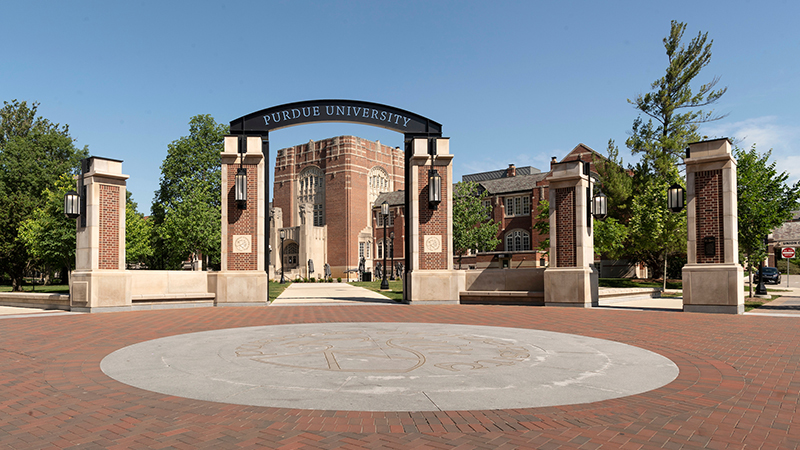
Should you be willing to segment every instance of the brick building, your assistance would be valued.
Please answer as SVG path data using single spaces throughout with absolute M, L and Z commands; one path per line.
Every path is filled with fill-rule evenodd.
M 353 136 L 340 136 L 283 149 L 277 151 L 273 195 L 273 207 L 270 213 L 271 225 L 270 248 L 280 250 L 280 230 L 284 231 L 283 260 L 285 273 L 291 278 L 323 275 L 325 263 L 330 265 L 332 276 L 346 278 L 346 271 L 358 268 L 360 258 L 365 257 L 367 269 L 372 268 L 377 247 L 373 231 L 372 205 L 381 193 L 402 190 L 404 186 L 404 150 Z M 281 255 L 272 250 L 270 262 L 275 271 L 271 276 L 279 276 Z M 313 261 L 313 271 L 309 273 L 309 260 Z
M 550 172 L 545 172 L 530 166 L 520 167 L 510 164 L 508 168 L 466 175 L 462 176 L 462 181 L 478 182 L 480 192 L 487 192 L 487 197 L 483 202 L 491 206 L 493 219 L 501 224 L 497 237 L 501 242 L 494 251 L 481 253 L 462 258 L 462 267 L 495 268 L 541 267 L 547 264 L 547 256 L 543 251 L 539 251 L 540 245 L 549 237 L 540 235 L 534 228 L 537 212 L 541 202 L 549 198 L 548 183 L 546 179 Z M 579 144 L 560 161 L 553 157 L 551 163 L 575 161 L 580 160 L 590 162 L 590 170 L 597 179 L 597 175 L 592 161 L 603 156 L 584 144 Z

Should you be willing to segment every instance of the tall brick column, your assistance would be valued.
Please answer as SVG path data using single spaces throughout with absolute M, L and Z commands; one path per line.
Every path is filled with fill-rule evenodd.
M 265 188 L 265 166 L 261 136 L 226 136 L 224 142 L 224 150 L 221 156 L 221 271 L 216 274 L 216 298 L 217 306 L 229 306 L 250 305 L 268 302 L 267 284 L 268 280 L 264 255 L 268 245 L 265 238 L 265 218 L 268 213 L 264 208 Z M 245 208 L 240 208 L 235 202 L 235 174 L 241 166 L 247 173 L 247 199 Z M 246 151 L 239 153 L 240 138 Z
M 82 217 L 77 218 L 76 255 L 76 268 L 70 279 L 70 299 L 72 311 L 89 312 L 129 309 L 131 305 L 131 276 L 125 270 L 125 226 L 126 182 L 128 175 L 122 175 L 122 161 L 98 157 L 90 157 L 85 162 L 83 178 L 84 191 Z M 80 191 L 80 179 L 78 185 Z
M 406 163 L 407 175 L 406 188 L 409 193 L 406 207 L 410 225 L 406 237 L 409 241 L 406 245 L 410 250 L 411 264 L 407 271 L 404 290 L 405 301 L 411 303 L 457 303 L 459 299 L 459 292 L 464 286 L 464 272 L 453 270 L 453 256 L 452 241 L 453 237 L 452 196 L 452 156 L 449 151 L 449 138 L 438 138 L 436 143 L 437 153 L 435 158 L 428 154 L 428 138 L 414 138 L 408 144 L 407 152 L 412 152 Z M 428 172 L 432 167 L 436 169 L 441 177 L 441 202 L 436 209 L 430 208 L 428 200 Z
M 696 312 L 742 314 L 744 310 L 744 291 L 743 270 L 738 259 L 738 219 L 736 162 L 731 153 L 731 143 L 727 138 L 691 143 L 686 157 L 687 199 L 687 226 L 688 230 L 687 263 L 683 268 L 683 311 Z
M 589 203 L 590 181 L 583 162 L 579 161 L 571 161 L 552 165 L 551 174 L 548 178 L 550 198 L 550 266 L 544 271 L 545 293 L 545 306 L 574 306 L 583 307 L 598 306 L 598 272 L 593 263 L 594 251 L 593 247 L 592 218 L 588 211 Z

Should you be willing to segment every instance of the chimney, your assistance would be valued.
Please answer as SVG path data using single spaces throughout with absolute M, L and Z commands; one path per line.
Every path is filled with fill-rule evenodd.
M 556 156 L 552 156 L 551 159 L 550 163 L 551 169 L 552 170 L 553 165 L 558 163 L 557 158 Z
M 509 164 L 509 167 L 508 167 L 506 176 L 509 177 L 515 177 L 516 175 L 516 169 L 514 164 Z

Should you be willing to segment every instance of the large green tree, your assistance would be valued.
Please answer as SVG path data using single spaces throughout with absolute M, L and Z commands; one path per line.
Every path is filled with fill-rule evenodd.
M 151 261 L 153 254 L 152 240 L 153 236 L 153 230 L 152 221 L 139 212 L 137 203 L 133 201 L 131 193 L 127 191 L 126 200 L 126 264 L 130 267 L 136 267 L 147 266 Z
M 798 210 L 800 197 L 800 181 L 791 186 L 786 184 L 789 175 L 785 172 L 777 173 L 776 162 L 770 162 L 771 150 L 763 154 L 758 153 L 755 144 L 747 151 L 734 147 L 733 154 L 737 161 L 738 237 L 740 260 L 745 266 L 749 276 L 753 270 L 766 256 L 764 241 L 765 236 L 792 218 L 792 211 Z M 752 298 L 752 282 L 750 286 Z
M 189 135 L 180 138 L 169 144 L 166 159 L 162 162 L 160 184 L 152 206 L 154 237 L 154 255 L 150 268 L 178 268 L 181 262 L 193 255 L 202 254 L 206 263 L 220 261 L 220 218 L 221 190 L 220 155 L 223 150 L 223 138 L 229 131 L 228 126 L 218 123 L 209 115 L 196 115 L 189 120 Z
M 67 125 L 61 126 L 37 115 L 38 103 L 29 104 L 14 100 L 5 103 L 0 112 L 0 274 L 5 273 L 11 278 L 12 290 L 20 290 L 24 273 L 31 268 L 33 260 L 24 241 L 19 234 L 21 224 L 32 217 L 33 211 L 46 203 L 46 196 L 42 194 L 47 190 L 54 191 L 57 181 L 62 175 L 76 173 L 81 159 L 89 154 L 86 148 L 80 150 L 75 147 Z
M 632 154 L 640 157 L 636 165 L 625 168 L 613 141 L 609 141 L 608 160 L 597 165 L 609 202 L 609 215 L 618 222 L 611 226 L 601 225 L 597 229 L 599 241 L 615 254 L 620 245 L 607 245 L 614 236 L 627 238 L 624 244 L 625 254 L 634 260 L 647 264 L 655 278 L 664 274 L 669 256 L 682 256 L 685 252 L 685 213 L 673 214 L 666 208 L 666 188 L 674 182 L 682 182 L 678 167 L 682 155 L 689 143 L 700 140 L 698 130 L 699 124 L 723 118 L 702 108 L 718 101 L 728 88 L 715 89 L 720 79 L 715 77 L 705 84 L 693 88 L 696 78 L 710 62 L 712 42 L 705 33 L 699 33 L 687 42 L 683 40 L 686 24 L 672 20 L 669 34 L 663 41 L 667 59 L 665 74 L 650 84 L 651 91 L 628 100 L 639 113 L 633 124 L 631 132 L 626 144 Z M 627 234 L 621 231 L 619 225 L 627 227 Z
M 471 250 L 484 251 L 494 250 L 500 242 L 497 236 L 500 224 L 491 218 L 491 207 L 482 203 L 487 196 L 486 192 L 479 192 L 478 184 L 474 182 L 457 182 L 453 194 L 453 246 L 454 252 L 458 257 L 459 269 L 461 269 L 461 258 Z
M 719 81 L 717 77 L 693 90 L 692 84 L 703 68 L 710 63 L 712 40 L 708 39 L 707 33 L 700 33 L 686 44 L 682 43 L 687 24 L 672 20 L 669 35 L 663 39 L 668 62 L 665 74 L 651 84 L 651 92 L 640 94 L 633 100 L 627 100 L 641 113 L 649 118 L 645 123 L 641 115 L 634 121 L 631 136 L 625 141 L 632 154 L 642 156 L 637 168 L 637 176 L 645 175 L 643 182 L 654 176 L 662 180 L 672 178 L 672 173 L 688 143 L 699 140 L 698 127 L 702 123 L 720 119 L 725 116 L 715 115 L 713 111 L 705 111 L 699 108 L 716 103 L 728 88 L 714 90 Z
M 26 246 L 34 264 L 39 264 L 39 269 L 48 274 L 52 271 L 62 271 L 66 276 L 75 265 L 76 237 L 76 221 L 65 216 L 63 211 L 65 194 L 70 190 L 75 189 L 75 179 L 69 174 L 65 174 L 60 177 L 52 188 L 45 189 L 42 194 L 44 202 L 33 210 L 31 216 L 20 224 L 19 231 L 19 237 Z

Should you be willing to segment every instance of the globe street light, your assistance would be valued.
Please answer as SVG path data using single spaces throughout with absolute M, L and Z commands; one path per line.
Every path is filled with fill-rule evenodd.
M 382 275 L 382 279 L 380 289 L 385 290 L 389 290 L 388 280 L 386 276 L 386 256 L 387 250 L 386 246 L 387 240 L 387 231 L 386 227 L 389 214 L 389 205 L 387 201 L 384 201 L 381 205 L 381 214 L 383 218 L 383 265 L 384 269 Z

